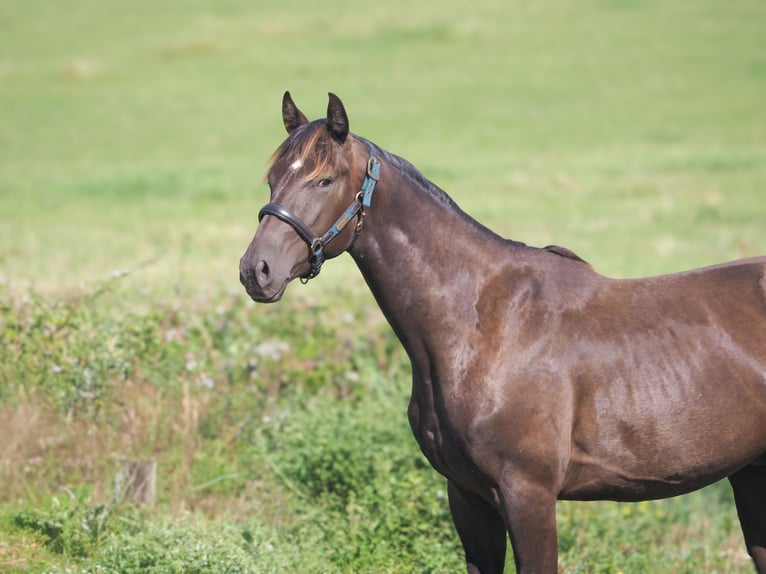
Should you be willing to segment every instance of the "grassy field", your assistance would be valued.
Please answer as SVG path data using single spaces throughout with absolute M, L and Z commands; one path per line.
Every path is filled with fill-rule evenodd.
M 354 131 L 411 161 L 477 218 L 508 237 L 536 245 L 555 243 L 571 248 L 605 274 L 624 277 L 668 272 L 766 252 L 766 6 L 762 1 L 646 0 L 415 2 L 355 3 L 344 0 L 105 2 L 0 0 L 0 298 L 0 572 L 461 572 L 462 557 L 446 508 L 445 485 L 419 453 L 405 420 L 410 370 L 349 257 L 333 260 L 310 286 L 293 285 L 279 306 L 255 306 L 239 286 L 237 265 L 268 194 L 261 182 L 266 159 L 283 138 L 279 99 L 287 88 L 311 118 L 323 114 L 328 90 L 344 99 Z M 750 572 L 727 484 L 719 484 L 687 497 L 643 504 L 563 503 L 558 508 L 562 573 Z M 114 477 L 124 459 L 158 461 L 158 502 L 152 508 L 121 503 Z

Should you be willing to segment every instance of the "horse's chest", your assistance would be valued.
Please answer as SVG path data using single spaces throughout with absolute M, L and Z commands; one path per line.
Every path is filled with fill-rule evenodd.
M 410 424 L 414 435 L 422 451 L 430 463 L 439 473 L 452 480 L 458 480 L 462 477 L 474 474 L 475 467 L 464 443 L 460 438 L 460 430 L 453 420 L 428 397 L 419 396 L 414 393 L 410 403 L 408 413 Z

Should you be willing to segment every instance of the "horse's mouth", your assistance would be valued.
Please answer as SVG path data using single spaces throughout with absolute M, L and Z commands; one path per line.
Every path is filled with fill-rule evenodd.
M 285 280 L 274 292 L 270 289 L 265 289 L 258 285 L 256 282 L 241 276 L 240 280 L 246 291 L 253 301 L 260 303 L 274 303 L 279 301 L 282 297 L 290 280 Z
M 286 289 L 287 283 L 286 281 L 275 293 L 269 295 L 261 292 L 253 292 L 246 288 L 247 291 L 252 300 L 259 303 L 274 303 L 279 301 L 282 297 Z
M 255 301 L 261 303 L 274 303 L 279 301 L 282 297 L 286 287 L 286 283 L 278 292 L 273 295 L 269 297 L 256 297 L 251 294 L 251 298 Z

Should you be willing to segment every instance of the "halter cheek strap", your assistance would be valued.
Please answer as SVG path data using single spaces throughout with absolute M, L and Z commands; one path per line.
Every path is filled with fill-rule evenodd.
M 370 143 L 364 140 L 370 152 L 365 177 L 359 191 L 354 200 L 330 228 L 320 237 L 316 237 L 302 220 L 285 207 L 275 203 L 269 203 L 262 207 L 258 216 L 259 222 L 267 215 L 271 215 L 290 225 L 309 247 L 309 255 L 308 259 L 311 266 L 310 271 L 299 279 L 304 283 L 318 275 L 325 260 L 324 249 L 333 239 L 339 235 L 352 219 L 359 217 L 354 234 L 361 232 L 366 208 L 370 207 L 373 193 L 379 177 L 380 163 L 375 154 L 374 149 Z

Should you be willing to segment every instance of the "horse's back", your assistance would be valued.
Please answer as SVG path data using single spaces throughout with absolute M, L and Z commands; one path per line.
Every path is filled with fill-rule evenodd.
M 611 299 L 611 303 L 633 313 L 644 321 L 656 322 L 659 326 L 664 321 L 681 320 L 685 317 L 696 317 L 703 323 L 717 322 L 723 328 L 730 331 L 744 331 L 750 329 L 749 337 L 762 337 L 761 344 L 766 355 L 766 256 L 737 260 L 665 275 L 637 279 L 617 280 L 602 278 L 603 292 Z
M 762 361 L 766 361 L 766 257 L 755 257 L 723 263 L 653 279 L 654 288 L 658 290 L 657 297 L 672 299 L 680 312 L 687 308 L 699 308 L 705 311 L 709 321 L 716 322 L 721 329 L 734 335 L 739 335 L 743 342 L 749 340 L 755 354 L 759 355 Z

